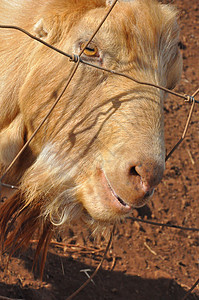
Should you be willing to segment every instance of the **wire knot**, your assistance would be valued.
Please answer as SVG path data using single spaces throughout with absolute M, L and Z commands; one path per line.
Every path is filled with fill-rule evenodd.
M 187 102 L 191 103 L 195 101 L 194 97 L 192 96 L 186 95 L 185 93 L 186 100 L 185 98 L 185 102 Z
M 71 61 L 76 63 L 80 61 L 80 56 L 75 54 L 72 54 L 70 60 Z

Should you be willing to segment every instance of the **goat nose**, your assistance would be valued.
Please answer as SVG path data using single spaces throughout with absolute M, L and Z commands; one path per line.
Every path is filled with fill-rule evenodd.
M 106 177 L 107 177 L 110 188 L 117 199 L 123 200 L 119 203 L 124 203 L 131 207 L 140 207 L 146 204 L 150 196 L 152 196 L 154 189 L 160 182 L 163 176 L 165 166 L 164 159 L 163 155 L 159 156 L 156 155 L 156 157 L 145 157 L 141 159 L 135 159 L 129 160 L 129 156 L 126 160 L 115 160 L 112 164 L 108 164 L 105 170 Z
M 136 177 L 136 176 L 140 178 L 142 186 L 143 191 L 147 194 L 156 186 L 159 184 L 163 176 L 164 168 L 165 168 L 164 163 L 162 163 L 155 161 L 147 161 L 142 163 L 138 163 L 134 165 L 130 164 L 130 168 L 128 170 L 129 177 L 130 180 Z

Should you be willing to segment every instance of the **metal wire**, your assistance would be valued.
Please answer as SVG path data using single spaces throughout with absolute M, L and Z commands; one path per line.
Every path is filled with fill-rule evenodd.
M 198 104 L 199 104 L 199 100 L 194 99 L 194 97 L 189 95 L 183 94 L 178 93 L 156 84 L 151 83 L 137 80 L 137 79 L 133 77 L 123 73 L 96 65 L 83 60 L 80 57 L 78 60 L 78 55 L 74 54 L 69 54 L 59 49 L 40 39 L 36 37 L 21 27 L 9 25 L 0 25 L 0 28 L 5 29 L 14 29 L 20 31 L 35 40 L 43 44 L 49 48 L 71 59 L 69 60 L 75 62 L 80 62 L 84 64 L 103 71 L 116 75 L 124 77 L 137 83 L 142 85 L 151 86 L 157 88 L 173 95 L 179 97 L 183 99 L 187 102 L 192 103 L 193 101 Z M 83 53 L 85 49 L 92 40 L 95 35 L 99 30 L 101 27 L 103 23 L 103 21 L 102 21 L 95 32 L 86 44 L 85 44 L 80 53 L 79 56 Z M 104 18 L 104 22 L 105 20 L 107 18 Z
M 82 50 L 80 51 L 79 55 L 73 55 L 75 54 L 70 55 L 57 48 L 38 38 L 34 36 L 30 33 L 23 29 L 19 27 L 10 25 L 0 25 L 0 28 L 9 29 L 13 29 L 18 30 L 27 35 L 31 38 L 34 39 L 55 51 L 65 56 L 69 57 L 71 61 L 74 61 L 77 65 L 72 72 L 65 87 L 58 98 L 57 98 L 55 102 L 40 124 L 34 132 L 30 138 L 19 152 L 12 162 L 10 164 L 0 179 L 0 185 L 5 186 L 2 182 L 3 179 L 15 163 L 19 157 L 24 151 L 38 132 L 47 119 L 54 109 L 55 107 L 62 97 L 65 91 L 72 79 L 79 65 L 79 63 L 83 63 L 87 65 L 107 72 L 116 75 L 124 77 L 137 83 L 143 85 L 151 86 L 159 89 L 183 99 L 187 102 L 192 103 L 192 105 L 188 119 L 186 124 L 185 129 L 181 138 L 166 157 L 166 161 L 169 158 L 182 142 L 184 139 L 188 129 L 195 104 L 195 103 L 199 104 L 199 101 L 194 98 L 199 91 L 198 88 L 192 96 L 180 94 L 170 90 L 158 85 L 152 83 L 144 82 L 137 80 L 131 76 L 112 70 L 92 64 L 81 59 L 80 57 L 87 46 L 99 30 L 110 13 L 117 1 L 115 0 L 111 8 L 107 14 L 99 25 L 94 33 L 89 40 L 84 46 Z M 16 189 L 19 188 L 12 185 L 6 184 L 6 186 L 12 188 Z
M 166 227 L 168 228 L 172 228 L 188 231 L 199 232 L 199 228 L 193 228 L 181 226 L 172 224 L 168 224 L 157 222 L 146 220 L 145 220 L 138 218 L 130 216 L 128 217 L 127 218 L 127 219 L 131 219 L 131 220 L 139 222 L 148 224 L 156 226 Z
M 55 107 L 62 97 L 81 63 L 94 68 L 99 69 L 104 71 L 115 75 L 124 77 L 137 83 L 142 85 L 151 86 L 159 89 L 185 100 L 185 102 L 188 102 L 192 104 L 186 124 L 181 138 L 180 139 L 167 156 L 166 159 L 167 160 L 179 146 L 185 138 L 191 119 L 193 112 L 194 107 L 196 103 L 199 104 L 199 101 L 195 99 L 195 97 L 199 91 L 199 89 L 191 96 L 177 93 L 166 88 L 152 83 L 139 81 L 132 77 L 126 74 L 98 66 L 82 60 L 81 56 L 85 49 L 89 44 L 92 40 L 103 24 L 114 7 L 118 0 L 115 0 L 112 4 L 110 8 L 103 19 L 98 26 L 96 30 L 85 45 L 78 55 L 73 54 L 69 54 L 59 49 L 36 37 L 24 29 L 17 26 L 9 25 L 0 25 L 0 29 L 11 29 L 20 31 L 28 36 L 33 39 L 39 42 L 53 50 L 67 57 L 76 64 L 72 71 L 68 80 L 64 88 L 61 93 L 56 100 L 49 111 L 34 132 L 30 138 L 25 144 L 14 159 L 10 164 L 0 179 L 0 195 L 1 193 L 1 186 L 7 187 L 13 189 L 18 189 L 18 187 L 8 184 L 1 182 L 13 166 L 19 157 L 31 142 L 42 126 L 51 114 Z M 158 226 L 174 228 L 178 229 L 195 231 L 199 231 L 199 228 L 189 228 L 176 225 L 167 224 L 143 220 L 132 217 L 128 217 L 132 220 Z M 102 264 L 105 256 L 110 246 L 112 240 L 114 228 L 105 251 L 103 258 L 93 274 L 76 292 L 66 299 L 68 300 L 74 298 L 92 279 L 95 275 Z M 193 289 L 197 286 L 199 279 L 198 279 L 191 289 L 188 292 L 182 300 L 186 299 Z

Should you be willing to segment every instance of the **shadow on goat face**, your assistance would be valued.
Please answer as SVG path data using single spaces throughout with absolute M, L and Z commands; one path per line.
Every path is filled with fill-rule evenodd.
M 26 205 L 42 202 L 41 213 L 46 217 L 50 217 L 51 222 L 58 225 L 77 217 L 88 216 L 92 219 L 103 223 L 117 220 L 130 213 L 133 208 L 143 206 L 152 195 L 155 187 L 159 184 L 162 178 L 165 166 L 163 104 L 166 94 L 158 89 L 139 85 L 130 80 L 114 76 L 84 65 L 80 65 L 71 84 L 47 121 L 33 141 L 30 146 L 32 152 L 37 158 L 34 164 L 26 170 L 22 179 L 21 188 L 25 196 Z M 180 77 L 181 69 L 181 58 L 177 47 L 178 43 L 178 29 L 175 18 L 175 12 L 169 7 L 150 1 L 134 1 L 130 3 L 120 3 L 88 47 L 82 56 L 84 60 L 128 74 L 140 80 L 162 85 L 169 88 L 173 88 Z M 27 135 L 29 138 L 63 88 L 66 81 L 65 77 L 70 73 L 71 63 L 59 55 L 39 45 L 34 52 L 30 71 L 19 93 L 19 105 Z M 57 39 L 58 46 L 69 52 L 79 52 L 82 46 L 88 39 L 95 29 L 97 20 L 101 20 L 105 9 L 98 8 L 85 13 L 72 29 L 68 28 L 67 19 L 64 24 L 59 24 L 57 29 L 64 28 L 63 32 Z M 51 43 L 52 33 L 49 33 L 45 38 Z

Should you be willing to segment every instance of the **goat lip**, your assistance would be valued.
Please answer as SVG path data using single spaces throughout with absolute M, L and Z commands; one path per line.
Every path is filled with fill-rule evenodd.
M 106 185 L 106 189 L 107 188 L 109 193 L 111 193 L 112 198 L 113 196 L 114 202 L 112 204 L 114 203 L 116 207 L 120 209 L 119 210 L 124 212 L 127 213 L 131 211 L 132 209 L 125 201 L 118 196 L 112 187 L 104 171 L 102 171 L 103 180 L 103 184 Z

